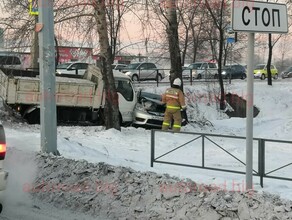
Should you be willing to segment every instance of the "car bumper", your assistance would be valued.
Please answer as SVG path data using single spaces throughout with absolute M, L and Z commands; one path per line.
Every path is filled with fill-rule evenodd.
M 260 78 L 262 74 L 263 73 L 254 73 L 254 78 Z
M 158 128 L 162 127 L 163 120 L 163 116 L 153 115 L 150 114 L 146 112 L 141 111 L 136 109 L 134 113 L 134 125 L 143 126 L 159 127 Z

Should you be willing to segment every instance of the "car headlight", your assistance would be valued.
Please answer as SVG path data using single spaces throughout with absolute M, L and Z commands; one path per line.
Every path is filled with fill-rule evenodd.
M 140 103 L 136 103 L 135 108 L 140 111 L 146 112 L 146 110 L 142 104 Z
M 226 75 L 226 71 L 224 71 L 223 70 L 222 75 Z
M 131 74 L 131 72 L 126 72 L 125 75 L 130 76 Z
M 261 74 L 260 70 L 259 72 L 258 70 L 257 74 Z

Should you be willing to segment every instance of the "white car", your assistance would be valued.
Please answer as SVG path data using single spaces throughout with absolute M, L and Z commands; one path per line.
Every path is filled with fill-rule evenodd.
M 126 67 L 128 66 L 125 64 L 112 64 L 112 67 L 113 73 L 120 72 Z
M 6 152 L 6 141 L 4 129 L 2 125 L 0 123 L 0 213 L 2 210 L 2 205 L 3 197 L 3 193 L 6 188 L 8 176 L 8 172 L 3 169 L 3 163 L 5 158 Z
M 85 62 L 66 62 L 68 63 L 63 63 L 58 65 L 56 71 L 57 75 L 62 75 L 67 74 L 83 76 L 85 72 L 86 71 L 89 64 Z
M 197 62 L 192 64 L 191 64 L 186 68 L 183 70 L 182 74 L 182 78 L 185 79 L 189 80 L 191 75 L 192 77 L 192 79 L 217 78 L 218 74 L 218 69 L 216 63 L 210 62 Z

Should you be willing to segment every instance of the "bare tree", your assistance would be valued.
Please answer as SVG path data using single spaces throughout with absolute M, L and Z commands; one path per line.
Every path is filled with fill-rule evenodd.
M 221 92 L 220 99 L 220 108 L 222 111 L 225 107 L 225 97 L 223 81 L 222 76 L 222 61 L 223 53 L 224 37 L 224 33 L 226 29 L 227 24 L 224 16 L 225 16 L 224 12 L 226 7 L 226 3 L 225 0 L 219 1 L 220 0 L 209 1 L 211 0 L 206 0 L 205 3 L 207 10 L 208 10 L 219 33 L 219 53 L 217 61 L 218 61 L 218 75 Z

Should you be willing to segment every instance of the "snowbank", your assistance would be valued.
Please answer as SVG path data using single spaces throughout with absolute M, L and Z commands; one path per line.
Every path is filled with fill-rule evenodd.
M 27 186 L 27 190 L 29 191 L 36 197 L 47 202 L 52 203 L 57 207 L 70 209 L 106 219 L 194 219 L 198 220 L 241 219 L 292 219 L 292 202 L 288 201 L 282 200 L 277 196 L 265 193 L 261 194 L 251 191 L 247 192 L 227 191 L 222 188 L 205 185 L 200 185 L 190 180 L 183 180 L 167 175 L 161 175 L 150 172 L 137 172 L 129 168 L 112 166 L 104 163 L 93 164 L 83 160 L 79 161 L 72 160 L 45 154 L 37 155 L 37 160 L 39 171 L 34 185 Z

